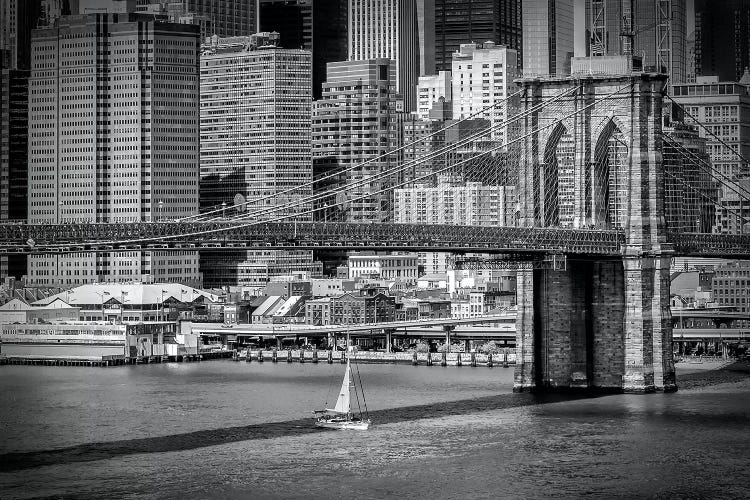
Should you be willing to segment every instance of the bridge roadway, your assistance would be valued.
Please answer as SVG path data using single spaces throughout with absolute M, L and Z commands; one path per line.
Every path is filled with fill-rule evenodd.
M 396 336 L 402 331 L 408 336 L 443 338 L 447 332 L 442 327 L 451 327 L 450 335 L 454 338 L 491 338 L 496 340 L 515 341 L 516 333 L 516 311 L 509 311 L 503 314 L 459 319 L 446 318 L 349 325 L 327 325 L 323 326 L 303 325 L 234 324 L 229 326 L 221 323 L 184 323 L 185 327 L 184 333 L 191 333 L 203 336 L 222 336 L 232 335 L 239 336 L 285 338 L 300 337 L 326 337 L 330 335 L 363 334 L 381 336 L 387 331 Z M 750 341 L 750 328 L 686 328 L 674 327 L 672 338 L 676 341 Z M 481 327 L 489 323 L 493 326 Z
M 282 325 L 260 324 L 236 324 L 228 325 L 221 323 L 183 323 L 183 333 L 191 333 L 201 335 L 271 336 L 276 337 L 342 335 L 349 333 L 368 333 L 377 332 L 382 335 L 384 331 L 396 332 L 402 330 L 420 331 L 426 333 L 428 328 L 441 327 L 449 327 L 454 328 L 464 325 L 472 325 L 493 324 L 493 330 L 515 338 L 515 331 L 516 311 L 508 311 L 500 314 L 488 315 L 471 318 L 439 318 L 346 325 Z
M 614 257 L 622 255 L 626 238 L 623 230 L 553 228 L 501 227 L 375 223 L 278 222 L 241 225 L 235 221 L 216 220 L 207 222 L 164 222 L 148 223 L 36 224 L 10 223 L 0 224 L 0 253 L 55 253 L 160 250 L 168 251 L 198 249 L 233 250 L 248 248 L 291 249 L 348 249 L 477 252 L 517 254 L 521 257 L 533 254 L 571 254 Z M 668 240 L 673 244 L 675 255 L 736 258 L 750 257 L 750 235 L 723 235 L 692 233 L 669 234 Z

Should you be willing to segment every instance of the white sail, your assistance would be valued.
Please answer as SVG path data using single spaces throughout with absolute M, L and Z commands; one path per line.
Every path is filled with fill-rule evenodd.
M 350 368 L 349 359 L 347 359 L 347 365 L 340 391 L 335 407 L 332 409 L 328 409 L 328 411 L 345 414 L 350 412 Z

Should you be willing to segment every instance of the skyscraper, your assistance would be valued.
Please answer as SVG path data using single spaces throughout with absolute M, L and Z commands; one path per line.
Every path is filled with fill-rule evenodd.
M 586 0 L 587 27 L 591 34 L 589 45 L 589 55 L 618 55 L 629 54 L 643 57 L 643 66 L 645 70 L 660 71 L 664 69 L 670 76 L 670 84 L 682 83 L 687 80 L 688 64 L 686 0 Z
M 489 41 L 515 49 L 519 55 L 519 66 L 522 61 L 521 55 L 522 47 L 522 16 L 521 0 L 435 0 L 435 38 L 436 70 L 451 70 L 452 54 L 459 50 L 461 44 L 474 43 L 482 43 Z
M 201 136 L 200 155 L 201 177 L 200 204 L 202 210 L 219 208 L 223 203 L 232 208 L 236 200 L 247 200 L 246 210 L 266 209 L 295 202 L 310 194 L 312 177 L 311 151 L 311 55 L 308 50 L 277 48 L 267 32 L 247 37 L 214 38 L 202 49 L 200 86 L 201 106 Z
M 201 210 L 228 208 L 227 216 L 239 213 L 257 213 L 251 219 L 273 219 L 283 214 L 304 212 L 303 198 L 312 193 L 311 132 L 311 57 L 309 50 L 276 48 L 277 39 L 267 32 L 246 37 L 212 38 L 210 43 L 203 46 L 201 64 Z M 257 285 L 258 252 L 237 252 L 230 255 L 223 253 L 217 254 L 204 253 L 202 257 L 204 280 L 207 286 Z M 268 211 L 291 203 L 297 208 L 272 212 Z M 278 251 L 279 258 L 293 254 Z M 310 219 L 308 213 L 297 217 Z M 261 252 L 266 261 L 269 254 Z
M 279 47 L 291 49 L 302 48 L 312 52 L 312 73 L 313 99 L 320 99 L 322 84 L 326 76 L 326 63 L 346 60 L 348 55 L 347 44 L 348 40 L 347 31 L 348 0 L 327 0 L 314 2 L 313 0 L 259 0 L 259 32 L 278 32 L 280 36 Z
M 695 67 L 696 75 L 717 75 L 720 81 L 737 81 L 741 78 L 745 68 L 750 66 L 750 0 L 724 0 L 720 2 L 704 0 L 695 0 Z
M 396 91 L 402 94 L 404 103 L 404 110 L 408 112 L 416 108 L 416 87 L 420 69 L 417 12 L 416 0 L 349 0 L 349 27 L 348 60 L 353 61 L 386 58 L 394 60 L 396 69 Z
M 419 76 L 431 75 L 435 73 L 435 0 L 416 0 L 418 34 L 419 54 Z
M 30 60 L 30 47 L 31 31 L 36 25 L 41 13 L 41 0 L 5 0 L 0 3 L 0 222 L 11 220 L 26 220 L 26 187 L 28 167 L 27 154 L 28 130 L 28 84 Z M 9 275 L 20 278 L 25 272 L 27 256 L 25 255 L 0 256 L 0 280 Z
M 313 116 L 313 157 L 319 160 L 329 158 L 328 164 L 335 162 L 339 170 L 351 169 L 342 175 L 346 183 L 360 182 L 357 188 L 351 189 L 344 195 L 344 218 L 351 222 L 369 222 L 388 221 L 392 215 L 391 200 L 387 188 L 400 180 L 394 177 L 382 178 L 375 177 L 400 162 L 399 155 L 387 153 L 400 145 L 401 113 L 396 112 L 397 96 L 395 89 L 395 62 L 389 59 L 370 59 L 362 61 L 349 61 L 329 63 L 321 100 L 317 101 Z
M 574 53 L 574 9 L 573 0 L 525 0 L 523 4 L 522 20 L 523 24 L 523 72 L 527 75 L 570 75 L 570 61 Z
M 29 89 L 29 136 L 28 217 L 31 223 L 137 222 L 186 216 L 198 210 L 198 111 L 198 28 L 194 26 L 157 22 L 154 17 L 135 14 L 97 14 L 61 17 L 55 27 L 34 30 L 32 40 L 32 62 Z M 196 253 L 172 254 L 167 259 L 155 252 L 125 252 L 108 255 L 34 256 L 29 261 L 29 278 L 40 283 L 69 285 L 105 279 L 120 280 L 147 279 L 195 281 L 199 278 Z

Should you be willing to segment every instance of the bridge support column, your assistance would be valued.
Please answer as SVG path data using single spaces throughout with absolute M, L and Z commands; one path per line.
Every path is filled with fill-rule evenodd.
M 519 392 L 531 390 L 537 387 L 536 352 L 536 340 L 534 314 L 534 272 L 530 264 L 522 264 L 517 273 L 517 292 L 516 347 L 516 360 L 514 376 L 514 391 Z M 447 334 L 446 343 L 449 339 Z
M 624 371 L 624 335 L 623 320 L 625 312 L 624 273 L 621 260 L 595 262 L 592 278 L 591 306 L 592 312 L 592 327 L 593 331 L 591 347 L 592 351 L 592 387 L 610 390 L 619 390 L 622 385 L 622 378 Z
M 596 390 L 619 391 L 622 387 L 623 365 L 623 316 L 624 312 L 623 267 L 620 261 L 575 260 L 569 262 L 566 270 L 540 270 L 522 269 L 517 276 L 517 295 L 518 307 L 514 391 L 538 390 Z
M 624 392 L 650 392 L 655 390 L 672 391 L 677 390 L 672 347 L 672 321 L 670 309 L 670 267 L 671 257 L 667 256 L 648 256 L 628 257 L 624 258 L 626 303 L 625 320 L 625 364 L 622 385 Z
M 452 333 L 455 329 L 455 325 L 443 325 L 443 330 L 445 334 L 445 343 L 447 351 L 448 352 L 450 352 L 451 341 L 452 337 Z

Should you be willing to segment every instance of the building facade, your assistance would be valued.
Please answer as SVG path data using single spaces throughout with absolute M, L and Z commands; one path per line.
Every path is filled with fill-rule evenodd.
M 516 50 L 520 55 L 522 48 L 522 0 L 435 0 L 435 48 L 436 70 L 451 70 L 453 53 L 459 50 L 462 44 L 492 42 Z M 519 57 L 519 66 L 523 60 Z
M 514 92 L 515 86 L 514 79 L 518 77 L 518 59 L 516 50 L 496 45 L 493 41 L 482 44 L 462 44 L 457 52 L 453 54 L 452 67 L 452 98 L 454 119 L 469 118 L 476 114 L 475 118 L 490 120 L 490 125 L 493 129 L 490 136 L 493 140 L 505 142 L 508 138 L 507 127 L 496 128 L 499 124 L 508 120 L 512 113 L 511 107 L 498 105 L 487 109 L 505 99 Z
M 719 183 L 711 175 L 711 160 L 706 150 L 706 140 L 698 135 L 697 127 L 680 123 L 673 123 L 663 128 L 670 140 L 664 144 L 662 155 L 663 166 L 665 171 L 665 222 L 668 229 L 674 232 L 694 232 L 711 233 L 714 227 L 716 212 L 716 204 L 710 200 L 716 200 L 719 193 Z
M 308 273 L 314 277 L 321 277 L 323 273 L 322 263 L 315 261 L 312 252 L 307 250 L 272 250 L 228 251 L 224 250 L 220 252 L 201 252 L 201 268 L 203 272 L 203 283 L 206 288 L 212 288 L 228 286 L 237 287 L 250 293 L 259 294 L 273 278 L 298 273 Z
M 435 4 L 434 0 L 416 0 L 418 41 L 419 45 L 419 76 L 427 75 L 431 75 L 435 73 Z
M 733 308 L 737 311 L 746 313 L 750 311 L 750 262 L 746 261 L 736 261 L 715 268 L 712 282 L 712 286 L 714 301 L 719 307 L 729 307 Z
M 465 182 L 445 176 L 438 176 L 438 183 L 436 187 L 419 186 L 395 190 L 394 215 L 394 222 L 416 224 L 439 224 L 477 226 L 515 226 L 516 199 L 514 186 L 488 186 L 473 182 Z
M 418 254 L 391 254 L 389 255 L 350 255 L 348 261 L 349 279 L 364 278 L 377 278 L 385 280 L 397 280 L 416 283 L 418 276 Z
M 289 49 L 305 49 L 312 52 L 312 73 L 313 99 L 321 99 L 322 85 L 326 77 L 326 66 L 327 62 L 344 61 L 348 56 L 348 0 L 330 0 L 314 2 L 310 0 L 259 0 L 258 31 L 265 32 L 278 32 L 280 36 L 279 47 Z
M 403 122 L 403 134 L 405 147 L 403 153 L 404 162 L 407 167 L 402 174 L 407 186 L 415 183 L 420 184 L 433 184 L 435 180 L 435 172 L 448 166 L 444 155 L 435 155 L 431 160 L 429 156 L 445 145 L 445 131 L 446 121 L 425 119 L 408 119 Z M 415 118 L 414 113 L 410 117 Z
M 522 65 L 524 75 L 553 75 L 562 76 L 570 74 L 570 61 L 574 54 L 574 0 L 526 0 L 522 2 L 523 42 L 523 61 Z
M 231 210 L 227 215 L 243 212 L 257 212 L 257 218 L 272 218 L 280 215 L 277 207 L 300 205 L 303 199 L 311 194 L 312 166 L 310 157 L 311 143 L 311 55 L 308 50 L 276 48 L 277 40 L 268 33 L 260 33 L 251 37 L 214 38 L 202 47 L 200 84 L 201 110 L 200 128 L 201 132 L 200 161 L 201 178 L 200 201 L 201 210 L 219 209 L 223 204 Z
M 28 163 L 27 159 L 28 125 L 28 84 L 30 63 L 31 33 L 40 19 L 42 11 L 42 0 L 4 0 L 0 5 L 0 222 L 11 220 L 24 220 L 26 216 Z M 23 255 L 2 255 L 0 259 L 0 281 L 9 276 L 20 278 L 26 273 L 27 258 Z
M 32 63 L 29 83 L 28 200 L 28 220 L 32 223 L 96 223 L 153 221 L 162 218 L 178 218 L 198 212 L 199 97 L 198 92 L 198 34 L 195 26 L 157 22 L 152 16 L 104 14 L 62 17 L 53 28 L 34 30 L 32 38 Z M 73 285 L 104 279 L 123 280 L 146 279 L 157 273 L 192 282 L 200 279 L 195 252 L 164 255 L 154 252 L 124 252 L 116 254 L 88 254 L 30 257 L 28 277 L 36 283 Z M 163 274 L 157 262 L 164 262 Z
M 305 302 L 305 324 L 310 325 L 315 325 L 319 326 L 331 324 L 331 297 L 323 297 L 321 298 L 309 300 Z
M 0 72 L 0 216 L 0 222 L 23 221 L 27 219 L 28 173 L 28 92 L 29 70 L 2 68 Z M 0 281 L 9 275 L 19 280 L 26 272 L 27 257 L 23 255 L 5 255 L 0 258 Z
M 194 24 L 199 26 L 202 39 L 214 35 L 221 37 L 248 36 L 257 31 L 257 0 L 180 0 L 168 2 L 160 2 L 156 0 L 137 0 L 137 12 L 166 14 L 171 22 Z
M 399 153 L 388 153 L 400 147 L 402 114 L 396 111 L 399 98 L 395 90 L 395 62 L 389 59 L 371 59 L 363 61 L 349 61 L 328 63 L 327 81 L 323 84 L 322 99 L 316 102 L 313 114 L 313 159 L 330 159 L 328 168 L 341 171 L 341 180 L 348 185 L 358 183 L 332 201 L 337 203 L 341 212 L 335 217 L 351 222 L 384 222 L 390 220 L 392 201 L 387 187 L 395 185 L 402 179 L 398 174 L 376 177 L 392 167 L 400 164 L 401 157 Z
M 699 76 L 705 76 L 716 75 L 720 81 L 738 81 L 742 76 L 744 71 L 750 64 L 750 0 L 724 0 L 720 2 L 708 0 L 694 0 L 695 16 L 695 37 L 694 41 L 695 59 L 695 74 Z
M 747 194 L 750 190 L 750 166 L 745 160 L 750 157 L 750 74 L 746 72 L 740 82 L 719 82 L 717 78 L 698 77 L 695 84 L 674 85 L 673 89 L 674 99 L 685 108 L 685 122 L 696 125 L 696 121 L 704 126 L 697 126 L 699 135 L 706 139 L 706 149 L 710 158 L 714 173 L 713 177 L 718 181 L 727 180 L 733 181 L 728 185 L 723 183 L 719 196 L 720 206 L 716 207 L 715 231 L 735 234 L 743 231 L 743 225 L 748 224 L 746 213 L 750 210 Z
M 396 76 L 395 74 L 396 89 L 403 97 L 405 111 L 410 112 L 416 108 L 416 86 L 420 68 L 417 11 L 416 0 L 349 0 L 348 29 L 348 60 L 359 61 L 381 58 L 387 58 L 395 61 Z
M 201 92 L 201 168 L 200 203 L 202 211 L 218 210 L 224 216 L 244 215 L 256 219 L 272 219 L 293 214 L 299 219 L 310 219 L 303 201 L 312 193 L 311 132 L 311 54 L 309 50 L 278 48 L 276 34 L 260 33 L 247 37 L 213 38 L 202 47 L 200 88 Z M 277 275 L 282 262 L 295 263 L 290 270 L 313 270 L 309 267 L 300 268 L 298 258 L 312 262 L 312 253 L 307 260 L 293 252 L 279 252 L 263 256 L 257 252 L 233 253 L 229 256 L 223 252 L 203 252 L 202 259 L 205 283 L 210 286 L 259 286 L 271 276 Z
M 347 293 L 337 297 L 332 297 L 330 301 L 330 324 L 339 325 L 387 322 L 395 320 L 395 298 L 381 293 L 373 294 L 363 294 Z
M 437 75 L 432 75 L 420 76 L 418 80 L 416 114 L 418 118 L 424 120 L 430 118 L 430 112 L 434 105 L 438 103 L 440 98 L 449 103 L 452 101 L 452 83 L 450 71 L 440 71 Z
M 0 53 L 7 51 L 7 60 L 3 61 L 2 69 L 28 69 L 30 64 L 31 32 L 37 25 L 42 13 L 42 0 L 3 0 L 0 4 Z

